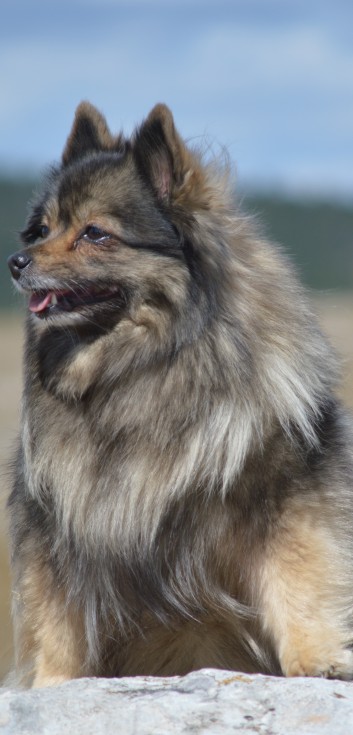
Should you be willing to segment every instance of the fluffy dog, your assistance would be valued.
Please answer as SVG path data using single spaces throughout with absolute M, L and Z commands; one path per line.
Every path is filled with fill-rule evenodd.
M 8 259 L 13 279 L 30 300 L 26 327 L 25 374 L 21 436 L 10 502 L 17 674 L 22 683 L 43 686 L 80 676 L 176 675 L 205 666 L 264 673 L 352 678 L 353 672 L 352 633 L 353 573 L 353 477 L 351 424 L 335 397 L 335 363 L 288 261 L 274 246 L 263 240 L 237 207 L 226 168 L 207 162 L 181 140 L 168 107 L 157 105 L 130 139 L 112 135 L 102 115 L 88 103 L 80 105 L 59 166 L 51 170 L 22 235 L 23 249 Z

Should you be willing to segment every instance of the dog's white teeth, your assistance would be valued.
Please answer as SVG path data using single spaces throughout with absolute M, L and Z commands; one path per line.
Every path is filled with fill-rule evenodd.
M 54 292 L 51 296 L 51 303 L 52 305 L 56 305 L 58 300 L 56 295 Z

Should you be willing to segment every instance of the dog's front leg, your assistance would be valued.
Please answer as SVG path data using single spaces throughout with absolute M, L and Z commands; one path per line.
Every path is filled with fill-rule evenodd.
M 67 680 L 85 675 L 86 645 L 82 617 L 68 605 L 63 590 L 54 583 L 50 568 L 45 561 L 27 557 L 25 567 L 21 559 L 17 559 L 14 569 L 17 579 L 14 595 L 15 652 L 17 675 L 19 682 L 36 687 L 55 685 Z
M 332 531 L 320 514 L 320 507 L 297 507 L 293 505 L 283 517 L 276 534 L 267 544 L 266 552 L 259 566 L 260 612 L 263 628 L 272 640 L 283 672 L 287 676 L 316 676 L 347 679 L 353 679 L 353 652 L 349 649 L 353 636 L 349 627 L 348 614 L 352 604 L 351 582 L 346 562 L 337 540 L 337 531 Z

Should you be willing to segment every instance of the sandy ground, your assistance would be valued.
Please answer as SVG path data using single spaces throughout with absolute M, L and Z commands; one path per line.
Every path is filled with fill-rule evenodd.
M 3 503 L 9 489 L 9 463 L 19 421 L 19 407 L 21 391 L 22 328 L 20 319 L 16 317 L 8 317 L 0 316 L 0 343 L 2 347 L 0 357 L 0 460 Z M 316 297 L 314 305 L 324 329 L 338 352 L 342 358 L 343 376 L 342 395 L 345 402 L 353 409 L 353 296 L 331 295 Z M 0 515 L 0 572 L 1 578 L 0 611 L 0 678 L 8 671 L 12 654 L 10 612 L 10 579 L 8 563 L 6 524 L 5 524 L 3 506 Z

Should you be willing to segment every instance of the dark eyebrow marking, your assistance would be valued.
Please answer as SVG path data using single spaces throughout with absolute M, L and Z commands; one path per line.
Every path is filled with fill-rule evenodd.
M 43 204 L 38 204 L 34 209 L 30 217 L 27 222 L 26 227 L 19 234 L 21 241 L 25 244 L 31 244 L 37 239 L 39 226 L 43 224 L 43 217 L 45 212 Z

